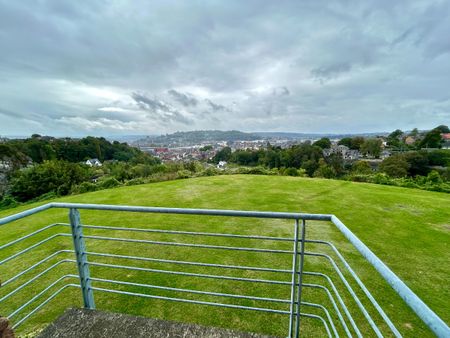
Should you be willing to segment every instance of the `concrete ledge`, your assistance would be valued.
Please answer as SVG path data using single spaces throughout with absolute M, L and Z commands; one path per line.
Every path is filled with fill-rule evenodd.
M 224 329 L 184 323 L 113 313 L 83 309 L 68 309 L 53 323 L 48 326 L 37 338 L 147 338 L 151 337 L 158 338 L 184 338 L 197 337 L 220 338 L 270 338 L 269 336 L 265 336 L 252 333 L 247 333 Z

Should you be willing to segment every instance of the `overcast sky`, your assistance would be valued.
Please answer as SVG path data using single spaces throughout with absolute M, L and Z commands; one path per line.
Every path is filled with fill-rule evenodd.
M 71 1 L 22 1 L 0 0 L 0 135 L 25 135 L 36 133 L 59 136 L 73 135 L 157 134 L 182 130 L 210 129 L 256 131 L 323 132 L 331 133 L 389 131 L 395 129 L 430 128 L 440 124 L 450 124 L 450 1 L 399 1 L 385 0 L 363 1 L 324 1 L 316 0 L 272 1 L 227 0 L 217 1 Z

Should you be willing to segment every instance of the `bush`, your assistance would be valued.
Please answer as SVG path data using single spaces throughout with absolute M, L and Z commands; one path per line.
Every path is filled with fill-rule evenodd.
M 5 195 L 1 201 L 0 202 L 0 210 L 4 209 L 13 208 L 19 205 L 19 204 L 13 197 L 9 195 Z
M 71 187 L 88 179 L 89 175 L 89 170 L 85 167 L 78 164 L 61 161 L 45 161 L 45 162 L 26 169 L 21 170 L 15 173 L 15 176 L 11 182 L 11 194 L 17 201 L 27 201 L 47 193 L 52 192 L 59 195 L 65 195 L 69 193 Z
M 437 171 L 433 170 L 427 176 L 427 182 L 429 182 L 433 184 L 439 184 L 443 183 L 443 181 L 441 177 Z
M 177 178 L 181 179 L 185 179 L 191 177 L 191 172 L 188 170 L 179 170 L 177 173 Z
M 141 178 L 134 178 L 136 179 L 132 179 L 125 182 L 126 187 L 127 186 L 131 186 L 135 185 L 144 184 L 148 182 L 145 179 Z
M 110 177 L 105 179 L 100 182 L 99 183 L 99 187 L 101 187 L 103 189 L 107 189 L 115 187 L 120 186 L 120 182 L 116 179 L 112 177 Z
M 36 202 L 43 201 L 51 199 L 54 199 L 58 197 L 55 192 L 51 191 L 52 192 L 49 192 L 31 200 L 30 202 Z
M 400 155 L 394 155 L 383 160 L 379 167 L 379 170 L 392 177 L 403 177 L 407 176 L 410 165 L 407 161 L 404 156 Z
M 80 193 L 84 193 L 93 191 L 97 190 L 97 185 L 90 182 L 84 182 L 79 185 L 75 187 L 72 191 L 73 192 Z
M 291 168 L 287 168 L 284 172 L 285 175 L 290 176 L 298 176 L 298 174 L 299 174 L 297 169 L 295 168 L 289 167 Z
M 202 172 L 201 172 L 199 176 L 212 176 L 219 175 L 219 171 L 214 167 L 208 167 L 207 169 Z

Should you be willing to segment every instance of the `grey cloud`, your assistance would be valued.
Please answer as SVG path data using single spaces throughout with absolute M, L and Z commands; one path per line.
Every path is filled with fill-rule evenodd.
M 273 95 L 276 96 L 283 96 L 290 95 L 290 91 L 289 90 L 286 86 L 281 86 L 283 87 L 274 88 L 272 92 Z
M 162 122 L 166 124 L 170 124 L 172 122 L 176 122 L 181 123 L 186 125 L 190 125 L 194 122 L 191 119 L 183 114 L 175 108 L 164 102 L 159 100 L 150 98 L 144 94 L 135 92 L 130 95 L 135 101 L 141 109 L 149 113 L 148 116 L 150 118 L 155 118 Z
M 330 79 L 335 77 L 342 73 L 348 72 L 352 69 L 352 65 L 351 64 L 347 62 L 342 62 L 344 63 L 338 63 L 330 65 L 324 67 L 316 68 L 311 70 L 311 74 L 315 77 L 319 79 Z
M 173 89 L 172 89 L 167 92 L 173 97 L 173 98 L 184 106 L 195 106 L 198 104 L 198 100 L 190 94 L 181 93 Z
M 231 110 L 223 105 L 212 102 L 210 99 L 205 99 L 205 102 L 215 111 L 229 111 Z

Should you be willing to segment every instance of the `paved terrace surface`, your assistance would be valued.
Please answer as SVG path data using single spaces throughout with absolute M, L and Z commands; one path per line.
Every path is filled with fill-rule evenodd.
M 37 338 L 144 338 L 148 338 L 152 337 L 157 338 L 186 338 L 197 337 L 220 338 L 275 338 L 253 333 L 248 333 L 231 330 L 163 320 L 113 313 L 84 309 L 68 309 L 53 323 L 48 326 Z

